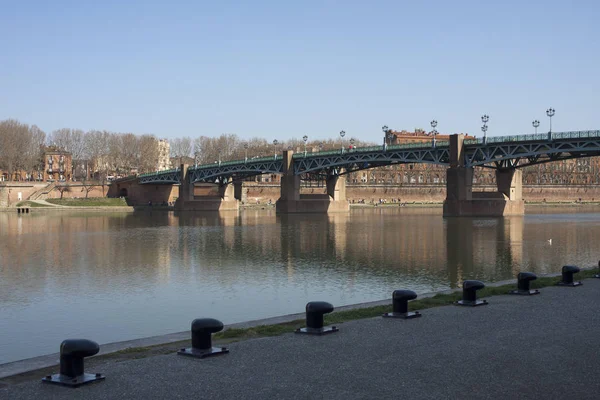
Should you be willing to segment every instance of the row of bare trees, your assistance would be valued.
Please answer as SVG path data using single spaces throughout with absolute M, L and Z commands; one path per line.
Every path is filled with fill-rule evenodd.
M 293 150 L 298 153 L 304 151 L 305 145 L 308 152 L 340 149 L 343 145 L 346 149 L 352 144 L 347 138 L 343 143 L 341 139 L 311 140 L 304 141 L 300 139 L 289 139 L 285 141 L 276 141 L 270 142 L 263 138 L 255 137 L 245 141 L 234 134 L 223 134 L 217 137 L 200 136 L 194 139 L 188 138 L 175 139 L 171 145 L 171 153 L 173 157 L 193 157 L 198 164 L 206 164 L 221 160 L 222 161 L 268 156 L 276 153 L 280 154 L 284 150 Z M 368 146 L 374 144 L 353 139 L 353 146 Z
M 8 173 L 8 177 L 12 177 L 16 171 L 25 171 L 28 173 L 33 174 L 39 166 L 46 137 L 45 133 L 35 125 L 30 126 L 13 119 L 0 121 L 0 169 Z
M 82 130 L 65 128 L 56 130 L 47 135 L 35 125 L 30 126 L 13 119 L 0 121 L 0 169 L 8 175 L 9 180 L 22 178 L 14 175 L 18 170 L 33 176 L 43 169 L 44 165 L 43 154 L 47 146 L 71 153 L 73 164 L 73 176 L 80 181 L 93 174 L 98 179 L 102 179 L 111 173 L 126 174 L 135 168 L 140 172 L 147 172 L 156 170 L 159 155 L 158 140 L 152 135 L 136 135 L 132 133 L 121 133 L 93 130 L 86 132 Z M 88 161 L 82 165 L 83 160 Z M 93 167 L 94 171 L 88 170 Z

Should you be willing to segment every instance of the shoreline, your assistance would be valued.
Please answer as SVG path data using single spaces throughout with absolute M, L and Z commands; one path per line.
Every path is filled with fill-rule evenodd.
M 18 209 L 29 209 L 29 213 L 41 211 L 43 212 L 52 211 L 82 211 L 101 212 L 105 211 L 116 212 L 159 211 L 178 211 L 172 206 L 35 206 L 37 207 L 23 206 L 19 207 L 13 206 L 8 207 L 1 207 L 0 212 L 11 213 L 16 213 Z M 349 203 L 350 209 L 379 208 L 442 208 L 443 202 L 412 202 L 410 203 L 393 203 L 376 204 Z M 575 207 L 600 206 L 600 202 L 580 202 L 566 201 L 564 202 L 537 202 L 525 203 L 525 208 L 548 207 Z M 240 210 L 260 210 L 275 209 L 275 204 L 246 204 L 238 206 Z
M 154 355 L 171 353 L 190 341 L 190 330 L 123 341 L 101 344 L 99 353 L 88 360 L 100 362 L 112 358 L 141 358 Z M 303 312 L 235 323 L 226 325 L 224 331 L 214 335 L 215 342 L 226 343 L 259 337 L 274 336 L 294 331 L 295 325 L 304 324 L 305 313 Z M 31 358 L 0 364 L 0 383 L 5 380 L 14 380 L 19 381 L 33 379 L 32 374 L 39 374 L 43 371 L 49 372 L 59 364 L 59 353 L 52 353 Z M 326 317 L 326 323 L 340 323 L 376 316 L 389 309 L 392 303 L 392 298 L 380 300 L 335 307 L 335 311 Z M 463 288 L 458 288 L 418 294 L 418 299 L 409 302 L 410 310 L 418 310 L 448 305 L 454 300 L 459 300 Z M 507 286 L 513 289 L 518 279 L 511 279 L 486 284 L 479 298 L 506 295 Z M 532 288 L 540 288 L 554 285 L 561 273 L 539 275 L 537 280 L 532 282 Z M 574 278 L 582 280 L 592 278 L 598 272 L 598 267 L 581 268 L 580 275 Z

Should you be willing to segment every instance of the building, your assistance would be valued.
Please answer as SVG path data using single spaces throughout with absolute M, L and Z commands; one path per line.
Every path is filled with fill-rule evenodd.
M 394 145 L 398 144 L 415 143 L 425 143 L 423 144 L 431 143 L 433 139 L 433 135 L 417 128 L 414 132 L 410 132 L 403 130 L 399 132 L 397 131 L 390 131 L 389 133 L 392 137 L 391 144 Z M 435 137 L 436 141 L 440 142 L 449 141 L 451 136 L 447 134 L 436 134 Z M 464 139 L 475 139 L 475 137 L 466 134 Z
M 187 156 L 184 156 L 180 157 L 171 157 L 170 160 L 170 165 L 174 168 L 178 168 L 181 164 L 194 165 L 195 165 L 195 159 L 192 157 Z
M 157 139 L 158 151 L 158 159 L 157 166 L 156 170 L 158 171 L 167 170 L 171 168 L 170 155 L 170 145 L 167 139 Z
M 63 182 L 72 180 L 72 172 L 73 170 L 71 153 L 60 150 L 55 147 L 49 147 L 44 151 L 43 160 L 44 158 L 43 180 L 46 181 L 56 181 Z

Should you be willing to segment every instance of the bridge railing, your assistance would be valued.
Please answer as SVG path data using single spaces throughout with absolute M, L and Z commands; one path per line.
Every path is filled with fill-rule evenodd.
M 332 155 L 354 153 L 366 153 L 384 150 L 384 146 L 372 146 L 349 149 L 338 149 L 325 151 L 305 153 L 301 152 L 295 153 L 292 158 L 296 159 L 328 156 Z M 187 170 L 199 170 L 232 165 L 247 164 L 269 161 L 275 161 L 283 159 L 281 155 L 270 156 L 257 158 L 252 158 L 245 160 L 237 160 L 217 162 L 211 164 L 207 164 L 195 166 L 190 166 Z M 432 145 L 428 143 L 411 143 L 385 146 L 386 151 L 409 149 L 431 149 Z M 447 148 L 449 145 L 449 141 L 436 141 L 436 148 Z
M 549 140 L 549 133 L 543 133 L 541 134 L 529 134 L 493 137 L 487 137 L 485 141 L 486 144 L 496 143 L 515 142 L 532 141 Z M 600 137 L 600 131 L 596 130 L 591 131 L 579 131 L 561 132 L 551 133 L 551 140 L 560 139 L 568 139 L 591 138 L 596 138 Z M 475 139 L 468 139 L 464 141 L 464 144 L 484 144 L 483 138 L 479 138 Z
M 349 149 L 340 149 L 317 152 L 306 153 L 300 152 L 293 155 L 294 160 L 295 159 L 317 157 L 340 154 L 357 153 L 367 153 L 377 151 L 383 151 L 385 146 L 376 146 L 364 147 Z M 389 145 L 385 147 L 386 151 L 408 149 L 431 149 L 432 145 L 428 143 L 412 143 L 393 145 Z M 443 148 L 449 146 L 449 142 L 445 141 L 436 141 L 436 148 L 439 147 Z
M 179 168 L 176 168 L 172 169 L 166 170 L 151 172 L 138 175 L 138 178 L 141 178 L 151 176 L 155 176 L 161 174 L 165 174 L 174 173 L 179 171 Z
M 248 163 L 255 163 L 260 162 L 277 160 L 277 159 L 281 160 L 282 156 L 281 155 L 277 156 L 272 156 L 256 158 L 250 158 L 246 161 L 247 160 L 238 160 L 228 161 L 216 162 L 212 164 L 207 164 L 195 166 L 191 166 L 187 169 L 192 170 L 208 169 L 216 167 L 232 165 Z

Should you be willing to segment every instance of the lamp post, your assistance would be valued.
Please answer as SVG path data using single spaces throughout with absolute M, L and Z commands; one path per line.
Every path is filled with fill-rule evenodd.
M 247 152 L 249 145 L 248 147 L 248 143 L 244 143 L 245 157 L 245 161 L 246 163 L 248 158 L 247 156 Z
M 483 137 L 483 142 L 485 145 L 486 141 L 486 133 L 488 129 L 488 127 L 485 123 L 481 128 L 482 131 L 484 136 Z
M 549 133 L 553 132 L 552 131 L 552 118 L 555 114 L 555 110 L 553 108 L 549 108 L 546 112 L 546 113 L 549 118 L 550 126 Z
M 324 142 L 320 142 L 318 146 L 319 146 L 319 150 L 320 152 L 322 151 L 324 146 Z
M 342 144 L 341 149 L 342 154 L 344 150 L 344 137 L 346 133 L 342 130 L 343 131 L 340 131 L 341 143 Z
M 351 149 L 355 149 L 354 148 L 355 139 L 353 138 L 350 139 Z
M 437 132 L 436 128 L 438 124 L 438 121 L 436 120 L 432 120 L 430 123 L 430 124 L 432 128 L 432 133 L 433 137 L 432 142 L 434 148 L 436 145 L 436 136 Z
M 385 126 L 382 126 L 382 130 L 384 134 L 384 149 L 387 145 L 387 136 L 389 129 L 387 125 L 383 125 Z
M 277 158 L 277 147 L 276 147 L 278 144 L 278 140 L 276 139 L 273 140 L 274 150 L 274 157 L 276 161 Z
M 485 114 L 481 117 L 481 119 L 483 123 L 482 130 L 484 134 L 483 141 L 484 145 L 486 142 L 486 134 L 488 127 L 487 128 L 487 123 L 489 120 L 489 115 Z M 485 126 L 485 130 L 484 128 Z
M 540 123 L 540 121 L 538 120 L 534 120 L 532 123 L 532 124 L 535 129 L 535 134 L 537 134 L 537 128 L 539 127 Z
M 302 139 L 303 139 L 304 145 L 304 155 L 306 158 L 307 150 L 306 148 L 308 137 L 307 135 L 304 135 Z

